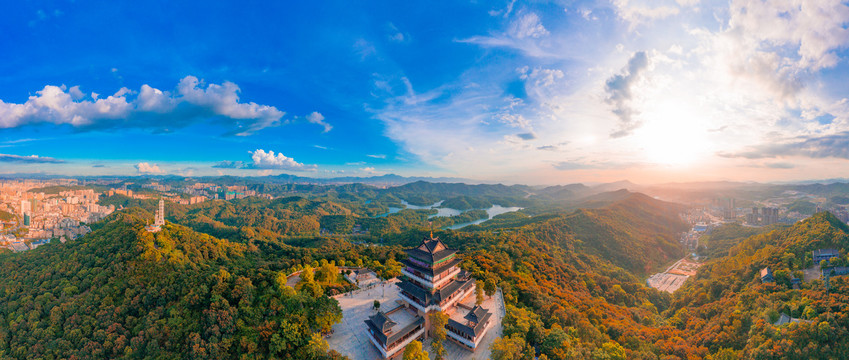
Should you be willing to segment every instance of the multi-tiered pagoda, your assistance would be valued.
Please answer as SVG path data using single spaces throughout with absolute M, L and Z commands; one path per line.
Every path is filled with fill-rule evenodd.
M 470 297 L 475 291 L 475 280 L 470 278 L 467 273 L 458 267 L 461 261 L 456 250 L 447 248 L 439 239 L 431 236 L 425 237 L 418 247 L 406 250 L 408 258 L 401 262 L 406 266 L 402 269 L 403 279 L 397 284 L 400 290 L 399 295 L 403 301 L 402 305 L 385 313 L 381 312 L 365 321 L 368 326 L 372 341 L 384 357 L 391 357 L 397 354 L 412 340 L 432 335 L 429 314 L 440 311 L 450 315 L 446 326 L 448 338 L 470 351 L 474 351 L 491 324 L 491 313 L 482 307 L 474 305 L 474 300 L 469 304 Z M 399 321 L 394 321 L 388 317 L 396 317 Z M 402 308 L 407 311 L 399 312 Z
M 409 257 L 401 262 L 406 266 L 401 272 L 407 278 L 398 283 L 401 298 L 409 304 L 424 314 L 428 314 L 435 311 L 446 311 L 458 301 L 473 293 L 475 288 L 475 281 L 469 278 L 458 266 L 461 262 L 456 250 L 447 248 L 438 238 L 425 238 L 420 246 L 405 251 Z

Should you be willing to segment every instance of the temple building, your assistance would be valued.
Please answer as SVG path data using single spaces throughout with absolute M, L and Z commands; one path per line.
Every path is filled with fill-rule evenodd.
M 408 258 L 401 262 L 406 266 L 401 270 L 402 276 L 401 281 L 397 283 L 401 300 L 396 308 L 386 312 L 379 312 L 365 321 L 368 326 L 371 340 L 385 358 L 390 358 L 403 352 L 403 348 L 411 341 L 428 337 L 432 334 L 429 314 L 441 311 L 450 316 L 446 326 L 448 339 L 473 352 L 492 324 L 492 314 L 485 308 L 474 305 L 475 280 L 470 278 L 467 273 L 459 268 L 461 261 L 456 250 L 447 248 L 439 239 L 431 237 L 425 237 L 418 247 L 406 250 Z

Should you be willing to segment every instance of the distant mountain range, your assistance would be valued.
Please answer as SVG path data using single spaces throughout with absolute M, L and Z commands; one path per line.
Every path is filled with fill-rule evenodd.
M 85 176 L 55 175 L 39 173 L 16 173 L 12 174 L 0 174 L 0 179 L 76 179 L 80 180 L 125 179 L 136 179 L 181 180 L 189 178 L 205 182 L 227 179 L 233 184 L 241 179 L 248 182 L 282 184 L 288 183 L 322 185 L 338 185 L 360 183 L 380 187 L 399 186 L 417 182 L 440 183 L 460 183 L 472 185 L 501 184 L 500 182 L 456 177 L 437 177 L 415 176 L 408 177 L 395 174 L 363 177 L 352 176 L 327 178 L 307 177 L 288 174 L 261 176 L 199 176 L 189 177 L 174 175 L 153 175 L 149 174 L 120 176 Z M 652 184 L 650 185 L 636 184 L 628 180 L 623 180 L 606 183 L 576 183 L 563 185 L 541 186 L 529 186 L 520 184 L 506 185 L 523 187 L 524 191 L 540 194 L 569 193 L 576 195 L 586 195 L 623 189 L 651 194 L 656 194 L 671 191 L 695 191 L 750 190 L 767 188 L 789 190 L 807 190 L 814 188 L 839 186 L 849 183 L 849 177 L 817 180 L 804 180 L 789 182 L 760 183 L 754 182 L 714 181 Z

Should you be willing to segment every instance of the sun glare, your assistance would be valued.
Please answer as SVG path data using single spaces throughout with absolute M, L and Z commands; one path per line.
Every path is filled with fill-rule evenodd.
M 668 166 L 688 166 L 697 163 L 706 154 L 708 142 L 705 137 L 705 130 L 697 116 L 680 105 L 672 104 L 664 104 L 653 111 L 643 113 L 646 125 L 638 131 L 640 145 L 644 150 L 648 162 Z

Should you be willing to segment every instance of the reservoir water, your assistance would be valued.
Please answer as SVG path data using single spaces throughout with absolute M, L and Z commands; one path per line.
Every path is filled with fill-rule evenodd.
M 439 217 L 446 217 L 455 216 L 463 213 L 465 211 L 451 208 L 439 208 L 444 201 L 443 199 L 430 205 L 421 206 L 409 204 L 406 200 L 402 200 L 402 203 L 407 209 L 418 210 L 437 209 L 437 213 L 433 215 L 429 215 L 428 218 Z M 487 211 L 488 218 L 462 223 L 456 224 L 443 228 L 455 230 L 471 225 L 479 224 L 492 218 L 498 215 L 523 209 L 522 207 L 505 207 L 498 205 L 494 205 L 489 208 L 483 210 Z M 389 212 L 374 216 L 376 217 L 385 217 L 391 214 L 399 212 L 403 208 L 393 207 L 389 207 Z

